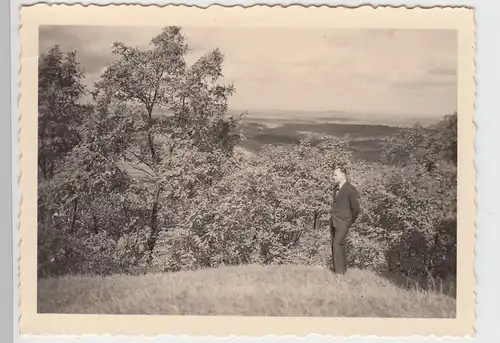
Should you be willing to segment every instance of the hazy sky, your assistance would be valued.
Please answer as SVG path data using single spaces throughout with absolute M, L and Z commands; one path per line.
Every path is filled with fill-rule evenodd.
M 344 111 L 363 114 L 414 115 L 437 118 L 456 110 L 457 74 L 457 37 L 455 31 L 395 30 L 379 30 L 259 28 L 183 28 L 184 33 L 191 50 L 188 55 L 188 63 L 192 63 L 204 53 L 218 46 L 225 55 L 223 68 L 226 82 L 234 82 L 236 92 L 229 103 L 231 109 L 247 110 Z M 111 49 L 112 42 L 119 41 L 135 46 L 146 47 L 152 37 L 161 31 L 159 27 L 75 27 L 62 26 L 40 28 L 40 50 L 45 51 L 57 43 L 64 50 L 77 50 L 77 58 L 85 69 L 87 77 L 85 82 L 90 85 L 97 80 L 105 67 L 112 60 Z

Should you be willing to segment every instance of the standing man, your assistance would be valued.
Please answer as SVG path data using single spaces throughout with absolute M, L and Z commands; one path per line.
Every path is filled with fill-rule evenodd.
M 347 180 L 347 172 L 345 168 L 335 168 L 333 177 L 335 185 L 335 189 L 333 197 L 330 226 L 332 239 L 332 255 L 334 272 L 340 274 L 345 274 L 347 267 L 345 247 L 346 241 L 346 237 L 350 228 L 357 218 L 360 212 L 360 208 L 358 196 L 358 192 L 354 186 Z

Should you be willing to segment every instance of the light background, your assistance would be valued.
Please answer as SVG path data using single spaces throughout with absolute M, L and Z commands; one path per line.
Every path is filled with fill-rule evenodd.
M 500 289 L 498 273 L 494 273 L 496 262 L 500 260 L 496 246 L 499 241 L 499 227 L 500 205 L 496 195 L 500 193 L 498 175 L 500 175 L 498 153 L 499 141 L 499 96 L 497 88 L 500 67 L 494 64 L 500 61 L 498 41 L 495 37 L 495 32 L 499 32 L 498 22 L 500 3 L 495 1 L 475 1 L 473 5 L 478 5 L 476 13 L 477 50 L 476 69 L 476 122 L 477 126 L 476 137 L 477 197 L 477 233 L 476 260 L 477 292 L 477 337 L 473 340 L 482 342 L 499 341 L 498 310 L 500 303 L 496 290 Z M 6 163 L 2 164 L 1 174 L 3 202 L 0 217 L 5 223 L 1 226 L 6 228 L 12 225 L 9 217 L 11 198 L 8 190 L 13 186 L 13 202 L 14 252 L 16 261 L 18 240 L 17 229 L 17 219 L 19 192 L 16 187 L 18 176 L 17 140 L 13 140 L 12 149 L 12 159 L 14 171 L 11 175 L 10 166 Z M 12 93 L 10 99 L 12 103 L 12 126 L 9 133 L 9 119 L 7 115 L 3 115 L 0 127 L 4 130 L 0 136 L 4 156 L 9 155 L 9 136 L 16 137 L 18 129 L 16 104 L 18 99 L 17 87 L 18 51 L 17 41 L 18 8 L 14 5 L 11 9 L 12 49 L 11 54 L 12 62 Z M 11 240 L 8 230 L 3 230 L 0 242 L 6 246 L 0 249 L 2 256 L 2 275 L 12 275 L 12 262 L 7 258 L 10 254 L 11 248 L 10 244 Z M 11 301 L 12 282 L 6 277 L 2 277 L 2 283 L 0 304 L 14 304 L 14 331 L 17 332 L 17 300 Z M 11 333 L 12 317 L 7 306 L 0 306 L 3 315 L 1 333 Z M 79 340 L 89 342 L 112 341 L 131 341 L 121 337 L 114 338 L 108 337 L 100 338 L 88 336 Z M 0 78 L 4 83 L 8 83 L 9 65 L 8 60 L 2 60 L 2 74 Z M 9 88 L 8 84 L 1 93 L 1 104 L 8 104 Z M 164 336 L 154 340 L 161 341 L 180 341 L 185 339 Z M 36 341 L 49 342 L 60 341 L 50 337 L 45 337 Z M 307 342 L 320 341 L 332 338 L 310 337 Z M 362 4 L 361 0 L 345 2 L 352 6 Z M 7 49 L 2 49 L 2 59 L 8 58 Z M 454 4 L 450 1 L 440 1 L 441 4 Z M 407 341 L 421 341 L 424 339 L 412 338 Z M 0 341 L 9 342 L 9 336 Z M 5 26 L 8 21 L 4 19 L 1 23 Z M 267 342 L 279 339 L 268 338 Z M 361 341 L 361 338 L 354 338 L 353 341 Z M 340 3 L 340 1 L 330 1 L 329 3 Z M 216 341 L 216 339 L 206 339 L 206 341 Z M 459 341 L 445 339 L 439 341 Z M 227 1 L 222 4 L 236 3 Z M 2 9 L 4 15 L 9 12 Z M 76 340 L 64 339 L 68 342 Z M 8 2 L 2 1 L 2 6 Z M 486 32 L 491 36 L 486 38 Z
M 190 66 L 203 55 L 218 47 L 224 55 L 222 82 L 235 85 L 236 91 L 228 100 L 229 109 L 235 112 L 249 111 L 251 117 L 272 115 L 290 119 L 294 117 L 303 118 L 307 112 L 321 111 L 323 116 L 336 116 L 338 112 L 346 116 L 390 123 L 405 121 L 410 125 L 415 121 L 437 123 L 444 115 L 454 113 L 457 109 L 457 88 L 458 36 L 455 30 L 393 29 L 357 29 L 296 27 L 292 28 L 260 27 L 199 27 L 185 26 L 181 29 L 189 48 L 185 60 Z M 45 53 L 56 44 L 64 51 L 76 51 L 78 61 L 85 70 L 84 84 L 91 90 L 109 63 L 116 58 L 111 52 L 112 43 L 119 41 L 133 47 L 147 48 L 152 38 L 161 32 L 162 26 L 139 27 L 115 26 L 57 26 L 40 26 L 39 51 Z M 89 94 L 82 101 L 92 100 Z

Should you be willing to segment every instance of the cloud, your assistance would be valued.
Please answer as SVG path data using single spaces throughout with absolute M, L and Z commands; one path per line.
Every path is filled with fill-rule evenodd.
M 280 28 L 235 28 L 223 27 L 203 28 L 183 27 L 190 49 L 186 61 L 191 64 L 205 53 L 217 47 L 225 54 L 223 70 L 225 82 L 234 83 L 237 92 L 230 100 L 230 107 L 244 110 L 272 109 L 293 110 L 335 110 L 355 112 L 411 114 L 416 113 L 431 116 L 442 115 L 456 110 L 457 46 L 456 32 L 441 30 L 339 30 Z M 40 33 L 40 49 L 45 50 L 56 44 L 60 44 L 63 50 L 77 50 L 77 58 L 86 69 L 89 83 L 96 81 L 103 69 L 113 58 L 110 47 L 115 40 L 134 46 L 146 47 L 152 37 L 162 30 L 158 27 L 70 27 L 42 27 Z

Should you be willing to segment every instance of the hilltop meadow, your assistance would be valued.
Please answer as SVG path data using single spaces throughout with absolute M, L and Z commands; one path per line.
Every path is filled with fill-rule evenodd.
M 258 315 L 455 317 L 457 137 L 457 114 L 443 115 L 439 124 L 402 127 L 375 124 L 300 122 L 270 123 L 241 114 L 228 115 L 228 100 L 237 89 L 222 83 L 224 54 L 215 48 L 190 66 L 184 60 L 188 47 L 179 27 L 167 27 L 152 39 L 147 51 L 116 42 L 112 48 L 115 57 L 94 85 L 91 102 L 83 104 L 82 99 L 89 91 L 81 82 L 85 75 L 75 52 L 62 52 L 58 46 L 39 56 L 38 183 L 38 311 L 43 312 L 86 313 L 223 314 Z M 330 235 L 328 224 L 333 168 L 346 165 L 350 180 L 359 191 L 362 210 L 348 237 L 348 257 L 350 270 L 344 278 L 331 274 Z M 154 115 L 160 107 L 169 115 Z

